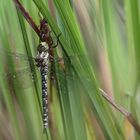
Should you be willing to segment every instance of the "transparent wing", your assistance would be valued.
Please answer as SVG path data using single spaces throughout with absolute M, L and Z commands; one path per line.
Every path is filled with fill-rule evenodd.
M 35 82 L 38 82 L 39 80 L 38 72 L 37 70 L 31 71 L 29 67 L 27 68 L 18 70 L 11 72 L 10 71 L 4 74 L 3 77 L 4 80 L 7 81 L 8 85 L 13 88 L 18 88 L 18 87 L 22 89 L 30 88 L 34 86 Z
M 29 88 L 34 86 L 34 82 L 38 82 L 36 83 L 41 84 L 41 78 L 39 69 L 37 69 L 33 71 L 32 71 L 29 66 L 28 68 L 25 68 L 21 69 L 11 72 L 10 71 L 3 75 L 5 76 L 3 77 L 11 86 L 15 86 L 20 85 L 19 89 L 20 88 L 24 88 L 23 89 Z M 59 70 L 60 68 L 59 72 L 56 72 L 54 69 L 54 68 L 49 67 L 48 76 L 48 80 L 55 81 L 59 76 L 59 78 L 72 79 L 71 75 L 67 72 L 64 65 L 62 64 L 61 63 Z M 13 85 L 11 85 L 12 82 Z
M 2 58 L 9 57 L 13 60 L 13 62 L 18 63 L 22 64 L 21 63 L 25 66 L 25 65 L 29 65 L 29 62 L 35 62 L 34 59 L 35 61 L 35 57 L 31 56 L 29 56 L 26 54 L 19 53 L 15 52 L 11 52 L 5 49 L 0 47 L 0 54 L 3 54 L 1 55 L 5 57 Z M 58 57 L 54 56 L 55 57 L 50 56 L 50 57 L 52 61 L 60 63 L 64 63 L 62 55 L 61 58 L 59 55 Z M 84 56 L 82 54 L 78 54 L 75 56 L 76 55 L 71 56 L 67 56 L 65 57 L 65 61 L 70 61 L 70 59 L 76 59 L 77 56 L 82 56 L 80 55 Z
M 8 49 L 2 48 L 0 46 L 0 58 L 2 63 L 6 65 L 7 63 L 9 66 L 9 62 L 12 66 L 12 64 L 17 66 L 14 67 L 18 67 L 18 68 L 30 66 L 30 63 L 34 63 L 34 57 L 26 55 L 27 54 L 17 53 L 16 51 L 14 52 L 13 50 L 13 52 L 6 50 Z
M 39 81 L 41 84 L 40 74 L 39 70 L 35 67 L 33 69 L 31 68 L 29 62 L 32 61 L 33 63 L 35 58 L 31 56 L 26 56 L 28 55 L 14 52 L 9 52 L 6 50 L 1 49 L 0 54 L 4 54 L 1 56 L 5 56 L 3 58 L 5 61 L 7 58 L 7 61 L 12 60 L 15 65 L 16 63 L 16 69 L 11 71 L 9 63 L 5 63 L 4 61 L 4 65 L 8 65 L 9 68 L 7 70 L 5 75 L 4 73 L 4 79 L 8 82 L 13 83 L 13 86 L 21 85 L 20 89 L 21 88 L 28 88 L 34 86 L 34 82 Z M 69 60 L 74 58 L 72 57 L 74 56 L 68 56 L 68 58 L 64 60 L 62 57 L 56 57 L 52 59 L 54 63 L 58 63 L 61 70 L 62 71 L 58 73 L 53 69 L 55 68 L 50 68 L 48 75 L 49 79 L 54 80 L 55 80 L 56 76 L 63 77 L 61 78 L 66 78 L 70 79 L 71 77 L 66 71 L 66 67 L 65 62 L 71 61 Z M 52 63 L 51 60 L 50 63 Z M 9 59 L 10 58 L 12 59 Z

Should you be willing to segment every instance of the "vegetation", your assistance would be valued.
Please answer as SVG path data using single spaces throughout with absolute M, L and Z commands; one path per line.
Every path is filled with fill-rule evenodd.
M 120 105 L 124 107 L 130 112 L 136 120 L 136 126 L 139 122 L 140 111 L 138 107 L 140 103 L 139 98 L 139 83 L 140 75 L 139 70 L 140 66 L 139 61 L 140 50 L 139 47 L 140 27 L 139 2 L 136 0 L 117 0 L 100 0 L 96 1 L 92 0 L 79 0 L 75 1 L 61 0 L 35 0 L 31 1 L 27 0 L 22 1 L 23 5 L 38 26 L 40 20 L 39 11 L 48 22 L 53 33 L 51 34 L 55 43 L 57 35 L 61 33 L 60 40 L 58 47 L 54 49 L 54 53 L 55 57 L 63 57 L 63 60 L 56 62 L 53 66 L 54 79 L 48 79 L 49 101 L 49 127 L 43 133 L 41 94 L 41 80 L 39 70 L 35 70 L 33 59 L 29 59 L 36 56 L 37 48 L 39 41 L 39 37 L 25 19 L 22 12 L 16 7 L 14 1 L 8 0 L 0 0 L 0 57 L 1 59 L 0 72 L 0 140 L 41 140 L 45 139 L 50 140 L 122 140 L 126 139 L 139 140 L 139 128 L 134 128 L 135 125 L 133 121 L 127 120 L 129 116 L 124 116 L 117 110 L 103 97 L 100 89 L 102 89 Z

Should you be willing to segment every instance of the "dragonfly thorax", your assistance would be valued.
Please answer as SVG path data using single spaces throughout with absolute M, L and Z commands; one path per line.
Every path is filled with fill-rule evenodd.
M 35 60 L 36 62 L 36 66 L 39 67 L 45 67 L 47 64 L 48 66 L 49 58 L 48 46 L 46 42 L 41 42 L 38 47 L 38 52 Z
M 42 52 L 48 51 L 49 48 L 47 43 L 45 42 L 41 42 L 38 46 L 37 50 L 39 50 L 37 51 L 41 53 Z

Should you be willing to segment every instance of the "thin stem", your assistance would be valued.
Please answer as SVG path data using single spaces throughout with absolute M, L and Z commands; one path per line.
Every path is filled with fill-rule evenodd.
M 129 112 L 124 108 L 121 106 L 117 105 L 113 99 L 109 96 L 108 95 L 108 94 L 101 89 L 98 90 L 100 90 L 102 95 L 111 105 L 125 116 L 129 122 L 135 129 L 138 133 L 139 135 L 140 133 L 140 126 L 139 125 L 130 112 Z
M 28 22 L 34 30 L 38 35 L 40 38 L 40 31 L 38 27 L 32 19 L 28 13 L 19 1 L 20 0 L 14 0 L 14 1 L 16 5 L 23 15 Z

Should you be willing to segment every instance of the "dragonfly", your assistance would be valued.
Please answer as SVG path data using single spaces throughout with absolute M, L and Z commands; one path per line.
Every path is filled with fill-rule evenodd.
M 35 74 L 35 68 L 32 62 L 33 59 L 35 61 L 35 65 L 38 69 L 40 72 L 42 83 L 42 95 L 43 119 L 43 123 L 44 129 L 48 128 L 48 92 L 47 81 L 49 73 L 49 65 L 51 68 L 50 67 L 51 71 L 54 65 L 54 55 L 53 50 L 59 43 L 59 38 L 61 34 L 61 33 L 57 36 L 55 35 L 57 39 L 56 45 L 55 43 L 54 45 L 54 41 L 51 35 L 51 29 L 46 19 L 44 18 L 43 17 L 39 11 L 39 16 L 41 17 L 39 29 L 38 27 L 32 19 L 32 18 L 22 5 L 19 0 L 14 0 L 15 4 L 17 7 L 21 12 L 24 17 L 40 38 L 40 42 L 37 48 L 37 54 L 35 58 L 33 58 L 28 55 L 27 56 L 21 55 L 21 58 L 28 60 L 31 69 L 18 70 L 18 73 L 14 74 L 13 71 L 11 74 L 11 72 L 5 75 L 9 79 L 15 78 L 13 79 L 17 80 L 15 79 L 20 79 L 18 82 L 23 78 L 20 78 L 25 76 L 22 76 L 25 72 L 26 76 L 29 71 L 29 77 L 30 75 L 32 80 L 35 84 L 36 77 Z M 6 57 L 8 55 L 14 56 L 15 54 L 16 59 L 20 59 L 20 55 L 19 54 L 11 53 L 6 53 Z M 22 84 L 23 88 L 26 84 L 24 81 L 24 84 Z M 59 58 L 59 63 L 60 61 L 63 63 L 62 59 L 60 59 Z M 30 51 L 29 52 L 27 50 L 27 55 L 29 53 Z M 25 49 L 28 50 L 27 48 Z M 0 53 L 2 52 L 1 50 Z M 51 67 L 50 65 L 51 63 Z M 35 78 L 33 77 L 35 76 Z M 27 81 L 28 83 L 28 80 Z
M 18 60 L 20 56 L 21 57 L 24 59 L 29 61 L 34 60 L 35 64 L 35 65 L 39 71 L 41 76 L 42 84 L 42 100 L 43 116 L 43 126 L 45 130 L 48 126 L 48 88 L 47 83 L 49 67 L 49 64 L 53 62 L 53 48 L 57 47 L 59 39 L 60 33 L 57 37 L 57 41 L 54 45 L 54 43 L 53 39 L 51 35 L 51 31 L 49 26 L 47 22 L 43 17 L 40 21 L 40 36 L 41 40 L 37 48 L 37 54 L 35 58 L 29 56 L 19 55 L 21 54 L 10 53 L 6 53 L 6 55 L 15 56 Z M 12 76 L 16 79 L 17 74 L 9 73 L 7 76 L 8 78 Z M 17 72 L 21 73 L 17 75 L 21 75 L 20 76 L 24 73 L 20 70 Z M 24 72 L 27 73 L 28 71 L 29 70 L 25 69 Z M 34 77 L 34 73 L 32 73 L 32 80 Z M 2 50 L 1 51 L 2 53 Z
M 48 72 L 49 62 L 53 56 L 51 56 L 52 51 L 53 52 L 52 48 L 54 48 L 58 45 L 58 41 L 56 45 L 54 45 L 53 40 L 50 34 L 51 32 L 50 27 L 49 29 L 47 21 L 43 18 L 41 21 L 40 26 L 40 35 L 41 41 L 37 48 L 37 54 L 35 59 L 36 65 L 39 68 L 41 76 L 42 82 L 42 98 L 43 114 L 43 125 L 45 130 L 48 126 L 48 93 L 47 80 Z M 57 38 L 59 39 L 60 34 L 59 36 L 58 34 Z
M 41 20 L 40 29 L 40 35 L 42 39 L 41 40 L 37 48 L 37 53 L 36 57 L 33 57 L 18 53 L 16 53 L 6 52 L 6 50 L 3 50 L 3 52 L 5 52 L 5 54 L 11 57 L 16 59 L 16 61 L 15 62 L 19 60 L 20 61 L 21 59 L 25 61 L 34 61 L 34 65 L 35 65 L 38 71 L 40 71 L 41 78 L 42 82 L 42 96 L 43 120 L 43 125 L 44 129 L 48 128 L 48 90 L 47 82 L 49 74 L 49 69 L 50 63 L 52 63 L 56 61 L 64 68 L 64 62 L 62 58 L 54 58 L 52 54 L 52 49 L 56 47 L 58 45 L 59 37 L 60 35 L 57 36 L 58 41 L 54 44 L 53 40 L 51 36 L 51 32 L 49 29 L 49 27 L 47 21 L 44 19 Z M 19 78 L 21 81 L 23 76 L 24 79 L 24 75 L 29 75 L 31 78 L 32 82 L 37 79 L 34 78 L 34 74 L 35 70 L 31 71 L 29 67 L 26 68 L 18 70 L 17 71 L 16 73 L 10 73 L 10 72 L 5 76 L 9 79 L 14 79 L 15 81 Z M 50 74 L 52 79 L 55 76 L 51 74 Z M 23 87 L 26 87 L 26 83 L 24 82 L 25 84 L 24 83 Z M 69 60 L 69 58 L 73 56 L 69 56 L 67 60 L 68 62 Z M 2 49 L 1 50 L 0 54 L 1 52 L 2 54 Z M 51 70 L 50 73 L 52 72 L 53 73 Z M 27 85 L 28 87 L 28 84 Z
M 5 50 L 1 48 L 0 51 L 1 54 L 2 52 L 7 55 L 8 55 L 8 57 L 12 58 L 17 65 L 17 67 L 18 67 L 18 64 L 22 62 L 26 65 L 24 66 L 19 66 L 20 67 L 22 67 L 18 69 L 18 68 L 15 71 L 6 73 L 6 79 L 10 80 L 11 78 L 15 83 L 16 86 L 16 82 L 20 82 L 19 86 L 20 85 L 24 87 L 21 88 L 25 89 L 29 88 L 33 85 L 34 85 L 35 80 L 39 80 L 34 76 L 36 72 L 40 72 L 42 83 L 42 102 L 43 114 L 42 112 L 43 120 L 43 127 L 46 129 L 48 126 L 48 115 L 49 117 L 48 110 L 48 87 L 47 85 L 48 79 L 55 80 L 55 75 L 57 74 L 57 75 L 59 74 L 59 77 L 63 78 L 67 78 L 70 79 L 70 75 L 66 72 L 65 60 L 67 64 L 71 62 L 67 62 L 72 58 L 73 59 L 77 59 L 72 57 L 77 57 L 75 56 L 70 56 L 64 60 L 63 59 L 62 57 L 56 57 L 52 58 L 49 53 L 49 48 L 46 42 L 40 42 L 40 44 L 38 46 L 38 52 L 36 57 L 27 56 L 27 55 L 20 53 L 12 52 L 8 52 Z M 57 73 L 56 73 L 54 69 L 50 69 L 50 63 L 54 62 L 53 61 L 59 65 L 64 74 Z M 34 61 L 34 66 L 37 66 L 35 70 L 31 70 L 29 65 L 28 62 L 29 61 Z M 26 80 L 28 82 L 25 82 Z M 23 83 L 24 81 L 24 84 L 21 83 Z M 41 81 L 37 81 L 39 82 Z M 29 79 L 26 79 L 27 78 Z
M 51 30 L 49 25 L 46 19 L 41 16 L 39 12 L 39 16 L 41 17 L 40 23 L 40 27 L 38 28 L 35 23 L 32 19 L 28 13 L 22 5 L 18 0 L 17 0 L 15 1 L 14 1 L 16 5 L 20 10 L 25 18 L 34 30 L 38 35 L 40 39 L 40 42 L 37 48 L 37 54 L 35 58 L 34 57 L 36 67 L 39 69 L 41 77 L 42 83 L 42 98 L 43 116 L 43 125 L 45 130 L 48 126 L 48 92 L 47 81 L 49 69 L 49 64 L 51 63 L 53 67 L 54 62 L 53 59 L 53 48 L 57 47 L 57 46 L 59 43 L 59 38 L 61 34 L 61 32 L 57 37 L 57 41 L 55 45 L 53 39 L 51 35 Z M 18 74 L 8 74 L 9 77 L 11 77 L 11 75 L 13 75 L 13 79 L 14 77 L 15 79 Z M 29 61 L 31 68 L 33 71 L 34 72 L 33 66 L 31 62 L 33 61 Z M 20 71 L 18 72 L 20 72 L 19 76 L 23 75 L 24 74 Z M 30 56 L 26 57 L 23 56 L 23 58 L 28 59 L 29 57 Z M 31 76 L 33 77 L 34 75 L 32 72 Z M 27 73 L 27 72 L 25 69 L 24 71 Z M 34 79 L 33 80 L 34 82 Z

